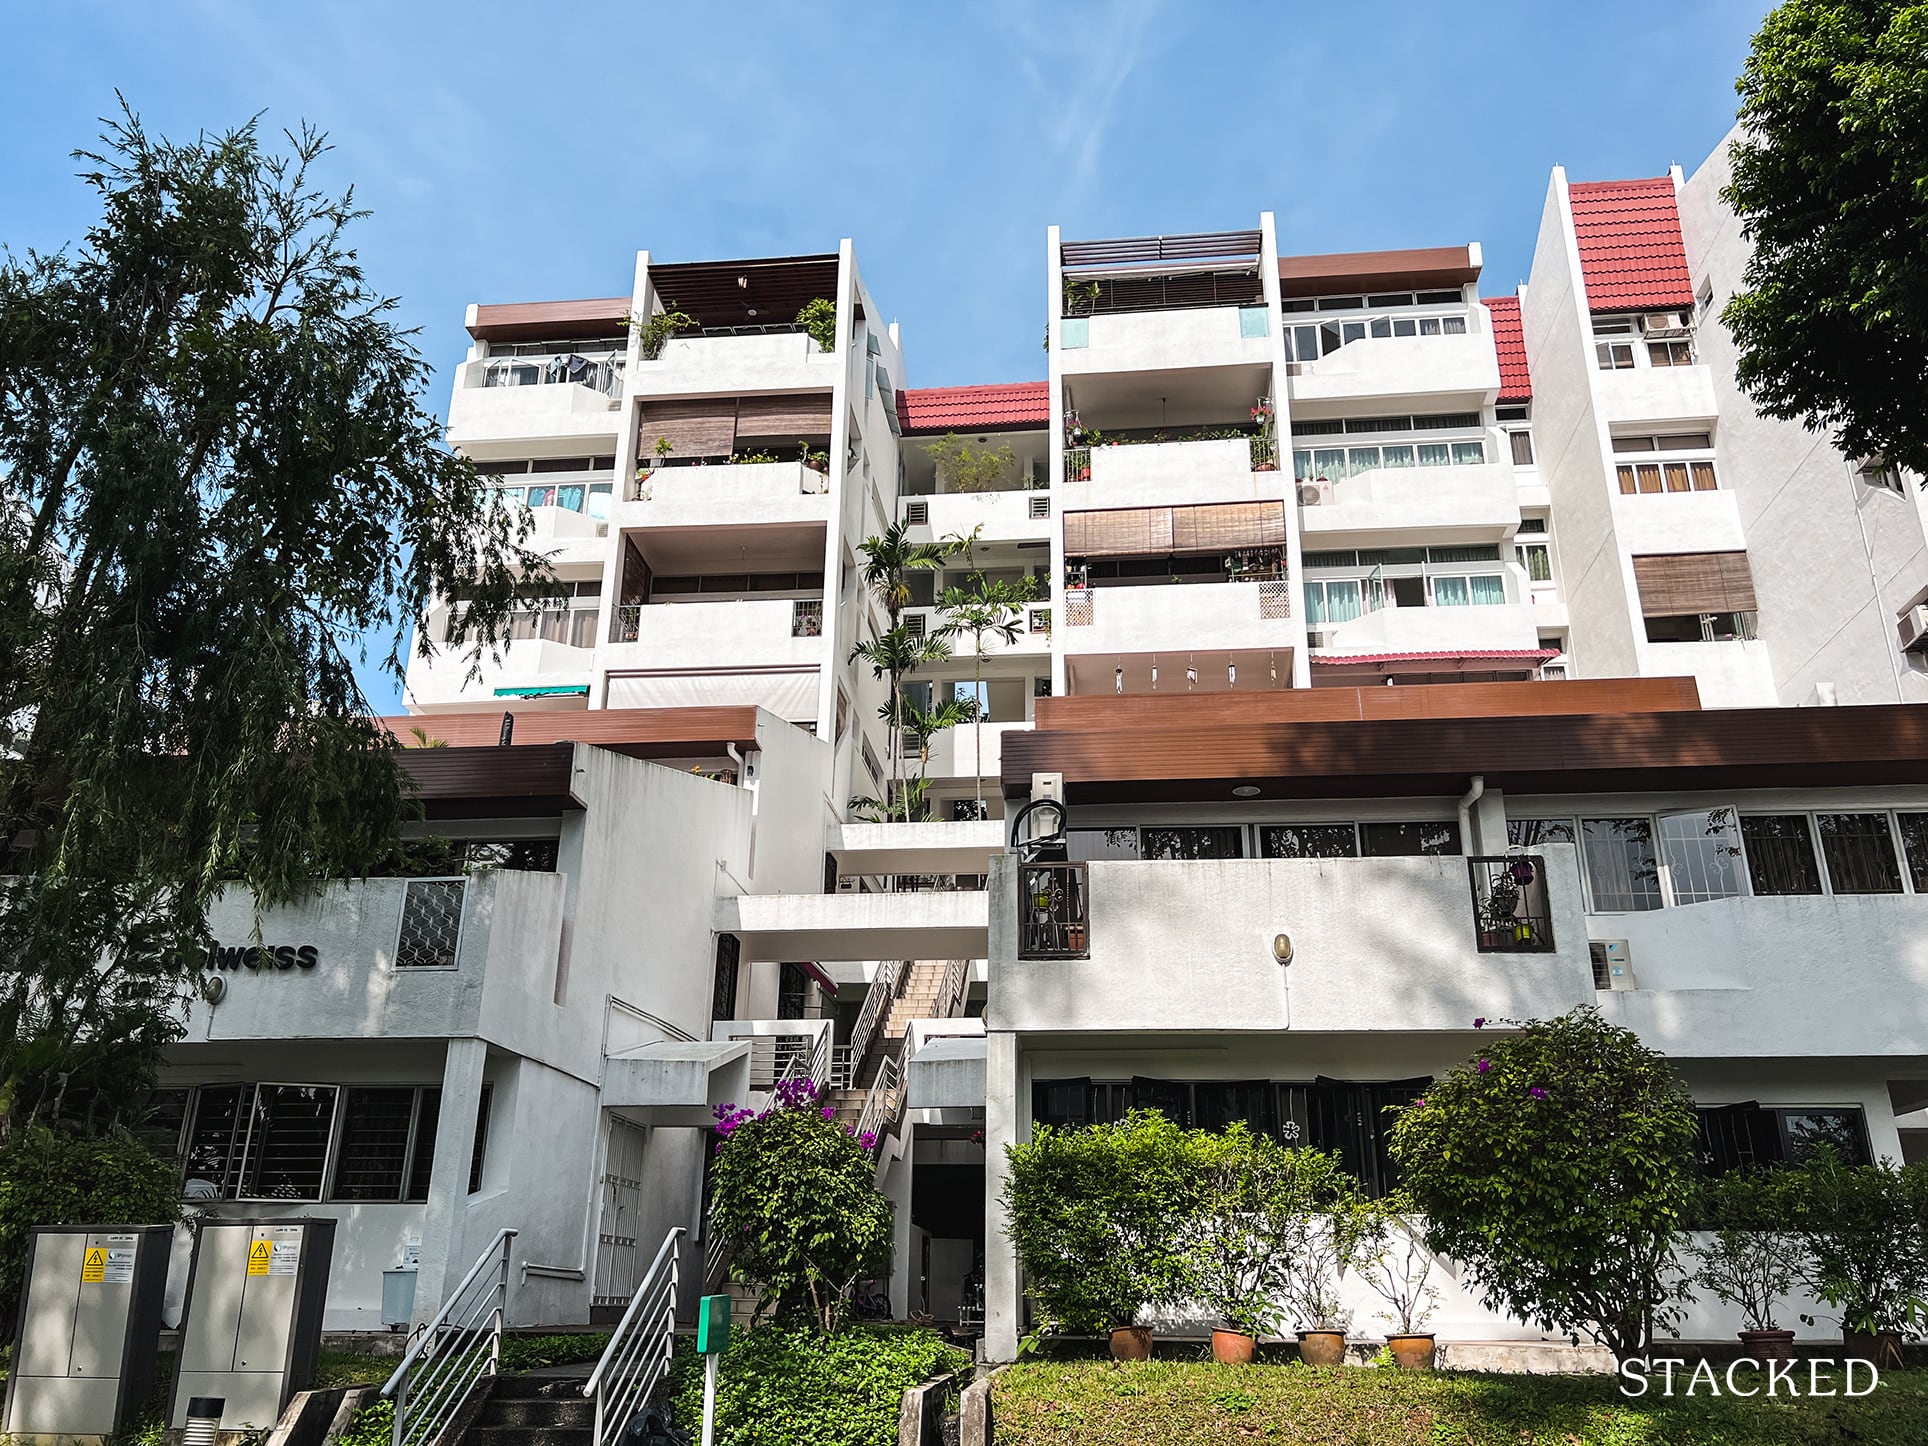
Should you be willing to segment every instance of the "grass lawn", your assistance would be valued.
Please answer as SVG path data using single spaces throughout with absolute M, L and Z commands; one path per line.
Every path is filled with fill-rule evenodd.
M 1240 1446 L 1255 1442 L 1294 1446 L 1639 1446 L 1919 1446 L 1928 1443 L 1928 1371 L 1886 1373 L 1874 1394 L 1861 1399 L 1710 1399 L 1704 1389 L 1694 1397 L 1657 1398 L 1657 1381 L 1645 1399 L 1625 1400 L 1615 1378 L 1403 1373 L 1390 1369 L 1304 1367 L 1296 1363 L 1243 1366 L 1153 1361 L 1126 1365 L 1104 1362 L 1018 1364 L 997 1375 L 993 1385 L 996 1446 L 1152 1446 L 1156 1443 Z

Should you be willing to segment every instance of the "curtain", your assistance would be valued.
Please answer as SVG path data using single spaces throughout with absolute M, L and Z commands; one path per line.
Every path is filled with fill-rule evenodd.
M 1468 578 L 1471 590 L 1471 601 L 1473 605 L 1496 605 L 1505 603 L 1506 599 L 1503 578 L 1498 575 L 1481 575 Z

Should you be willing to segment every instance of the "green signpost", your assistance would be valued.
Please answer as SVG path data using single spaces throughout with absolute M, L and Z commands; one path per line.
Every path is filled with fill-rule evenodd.
M 697 1322 L 696 1349 L 705 1359 L 705 1378 L 701 1446 L 714 1446 L 716 1389 L 720 1356 L 728 1346 L 731 1316 L 731 1297 L 725 1293 L 703 1297 L 700 1301 Z

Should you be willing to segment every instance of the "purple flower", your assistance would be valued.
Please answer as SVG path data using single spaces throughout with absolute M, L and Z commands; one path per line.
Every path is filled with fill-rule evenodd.
M 1482 1029 L 1487 1021 L 1485 1017 L 1478 1017 L 1473 1020 L 1473 1027 L 1477 1030 Z
M 867 1131 L 860 1137 L 859 1142 L 863 1149 L 868 1150 L 875 1148 L 877 1141 L 876 1135 L 872 1132 Z
M 1549 1097 L 1547 1091 L 1536 1085 L 1529 1087 L 1527 1092 L 1530 1097 L 1537 1101 L 1544 1101 Z
M 1489 1072 L 1491 1068 L 1490 1061 L 1484 1058 L 1480 1058 L 1476 1064 L 1476 1069 L 1479 1074 L 1483 1075 Z
M 821 1112 L 821 1115 L 824 1120 L 833 1120 L 837 1114 L 833 1107 L 824 1107 Z
M 1416 1096 L 1412 1103 L 1416 1106 L 1423 1106 L 1427 1103 L 1425 1097 L 1421 1096 Z

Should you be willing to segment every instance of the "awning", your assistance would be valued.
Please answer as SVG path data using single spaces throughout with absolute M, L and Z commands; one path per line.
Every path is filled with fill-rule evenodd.
M 1310 653 L 1310 662 L 1316 665 L 1333 666 L 1375 666 L 1400 663 L 1427 663 L 1463 666 L 1496 661 L 1535 665 L 1559 656 L 1555 649 L 1472 649 L 1360 654 L 1336 653 L 1316 650 Z
M 838 990 L 838 985 L 817 963 L 806 961 L 800 961 L 799 966 L 807 972 L 820 986 L 826 993 L 834 997 Z
M 587 696 L 590 690 L 588 684 L 576 685 L 509 687 L 497 687 L 493 691 L 495 697 L 516 697 L 525 698 Z

